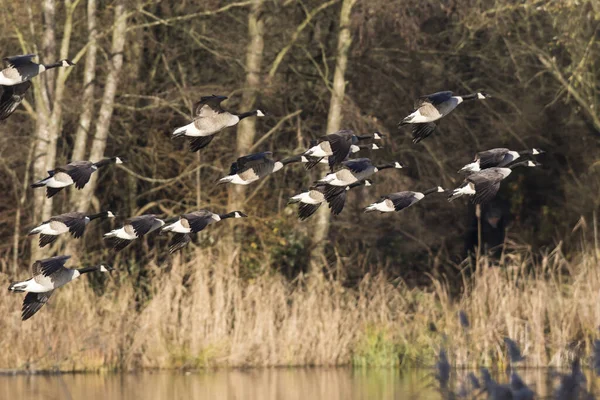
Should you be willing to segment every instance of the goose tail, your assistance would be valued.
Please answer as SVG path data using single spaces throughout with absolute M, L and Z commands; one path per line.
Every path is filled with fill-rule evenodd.
M 179 137 L 185 136 L 186 133 L 188 128 L 189 128 L 189 125 L 187 125 L 176 129 L 172 134 L 171 140 Z
M 50 179 L 49 177 L 34 183 L 29 186 L 32 188 L 37 188 L 46 186 L 47 181 Z

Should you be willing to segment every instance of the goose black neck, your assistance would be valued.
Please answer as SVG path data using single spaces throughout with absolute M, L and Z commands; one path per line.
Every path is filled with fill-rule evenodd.
M 281 161 L 282 163 L 282 164 L 286 165 L 290 163 L 299 162 L 301 162 L 302 158 L 302 155 L 298 155 L 287 158 Z
M 62 61 L 59 61 L 54 63 L 48 64 L 43 64 L 46 70 L 52 69 L 54 68 L 61 67 L 62 65 Z
M 248 117 L 257 115 L 257 110 L 253 110 L 251 111 L 246 112 L 239 114 L 238 115 L 239 119 L 241 120 Z
M 513 169 L 516 167 L 526 166 L 528 164 L 529 160 L 525 160 L 527 161 L 523 161 L 512 164 L 506 167 Z
M 363 140 L 372 139 L 373 137 L 373 135 L 356 135 L 355 137 L 359 140 Z
M 461 96 L 464 102 L 465 101 L 474 100 L 478 99 L 478 94 L 476 93 L 472 93 L 474 94 L 470 94 Z
M 90 219 L 88 220 L 92 220 L 100 218 L 105 218 L 108 216 L 108 212 L 104 211 L 96 214 L 90 214 L 86 216 Z
M 358 181 L 360 182 L 356 182 L 348 186 L 348 188 L 352 188 L 361 186 L 365 184 L 365 182 L 363 181 Z
M 380 170 L 391 168 L 394 168 L 394 164 L 385 164 L 383 165 L 377 166 L 377 169 Z
M 220 219 L 234 218 L 235 216 L 235 211 L 224 214 L 219 214 Z
M 105 166 L 109 164 L 114 161 L 111 159 L 104 159 L 95 163 L 94 164 L 95 166 L 99 168 Z
M 81 274 L 83 274 L 96 271 L 98 270 L 98 267 L 96 266 L 90 266 L 86 267 L 78 269 L 76 270 Z
M 425 196 L 438 191 L 438 188 L 436 187 L 434 187 L 424 191 L 423 194 L 424 196 L 425 194 Z

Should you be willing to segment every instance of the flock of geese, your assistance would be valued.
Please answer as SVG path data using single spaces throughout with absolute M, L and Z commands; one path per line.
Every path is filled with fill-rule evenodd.
M 240 157 L 232 163 L 228 175 L 219 180 L 218 184 L 248 185 L 280 170 L 287 165 L 300 162 L 307 170 L 321 164 L 328 164 L 330 172 L 307 190 L 290 198 L 289 203 L 298 203 L 298 219 L 304 220 L 310 217 L 323 203 L 327 203 L 333 215 L 340 214 L 344 208 L 347 191 L 356 187 L 371 185 L 371 176 L 384 169 L 401 169 L 407 166 L 398 161 L 377 164 L 368 158 L 349 158 L 354 154 L 366 149 L 375 151 L 383 147 L 376 143 L 384 139 L 382 134 L 355 135 L 351 130 L 344 129 L 315 139 L 306 151 L 285 159 L 274 161 L 271 152 L 260 152 Z M 497 193 L 503 180 L 518 166 L 536 167 L 538 163 L 529 159 L 517 162 L 525 156 L 541 154 L 542 150 L 513 151 L 503 147 L 478 153 L 473 161 L 458 171 L 466 175 L 463 184 L 454 190 L 445 190 L 440 185 L 423 191 L 402 191 L 385 195 L 365 208 L 365 212 L 389 213 L 402 211 L 434 193 L 446 193 L 450 201 L 462 196 L 472 196 L 473 202 L 479 204 L 489 202 Z M 121 251 L 134 241 L 159 230 L 171 234 L 170 253 L 180 250 L 190 243 L 192 235 L 204 230 L 207 226 L 229 218 L 245 218 L 246 214 L 238 210 L 220 214 L 202 208 L 165 221 L 155 214 L 145 214 L 126 220 L 122 226 L 105 234 L 103 239 L 116 251 Z M 64 267 L 69 256 L 60 256 L 36 261 L 33 265 L 31 279 L 11 284 L 9 290 L 26 293 L 21 318 L 27 320 L 46 303 L 54 290 L 75 279 L 84 273 L 111 270 L 110 266 L 102 265 L 74 270 Z M 195 106 L 195 117 L 190 123 L 174 130 L 171 139 L 186 138 L 191 151 L 195 152 L 209 145 L 218 133 L 248 117 L 263 117 L 266 113 L 259 109 L 236 114 L 222 108 L 221 103 L 228 97 L 213 95 L 203 97 Z M 70 67 L 74 65 L 69 59 L 46 65 L 33 62 L 34 54 L 5 58 L 6 68 L 0 71 L 0 119 L 5 119 L 18 107 L 31 84 L 30 79 L 45 71 L 57 67 Z M 454 95 L 450 90 L 420 97 L 415 103 L 415 110 L 400 122 L 399 126 L 411 125 L 414 144 L 434 133 L 436 122 L 451 112 L 463 102 L 491 97 L 483 92 L 466 95 Z M 93 173 L 112 164 L 121 164 L 125 160 L 117 156 L 98 161 L 73 161 L 48 172 L 48 176 L 32 184 L 32 188 L 46 188 L 46 195 L 49 199 L 70 185 L 80 190 L 88 183 Z M 38 235 L 40 248 L 51 244 L 61 235 L 69 233 L 75 238 L 82 237 L 88 223 L 95 219 L 114 218 L 115 214 L 108 210 L 95 214 L 72 212 L 55 216 L 35 227 L 29 234 Z

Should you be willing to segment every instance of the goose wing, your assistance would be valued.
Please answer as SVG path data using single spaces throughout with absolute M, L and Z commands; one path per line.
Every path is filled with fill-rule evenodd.
M 265 176 L 272 172 L 274 165 L 274 161 L 270 158 L 273 154 L 270 152 L 265 152 L 261 153 L 258 153 L 238 158 L 236 162 L 232 164 L 230 175 L 241 173 L 250 169 L 252 169 L 256 175 L 260 178 Z
M 226 96 L 213 95 L 201 97 L 201 100 L 194 105 L 195 112 L 196 118 L 203 118 L 213 116 L 217 114 L 223 113 L 224 111 L 220 104 L 220 103 L 228 98 Z
M 47 292 L 41 293 L 37 293 L 29 292 L 25 297 L 23 302 L 21 319 L 24 321 L 30 318 L 46 304 L 51 296 L 53 292 L 53 290 Z
M 480 169 L 484 169 L 494 167 L 500 164 L 504 159 L 509 150 L 508 148 L 497 148 L 477 153 L 475 159 L 475 161 L 479 160 Z
M 77 161 L 69 163 L 65 166 L 57 167 L 54 172 L 63 172 L 69 175 L 73 181 L 76 188 L 81 189 L 88 183 L 94 170 L 92 167 L 93 163 L 89 161 Z
M 383 196 L 383 199 L 389 199 L 393 204 L 396 211 L 400 211 L 410 206 L 419 201 L 414 195 L 414 192 L 406 191 L 400 192 L 390 194 L 386 196 Z
M 18 67 L 32 63 L 32 59 L 37 56 L 35 55 L 37 54 L 28 54 L 24 55 L 20 55 L 8 57 L 3 58 L 3 60 L 8 67 Z
M 342 211 L 344 207 L 346 199 L 347 194 L 345 193 L 347 192 L 345 187 L 338 187 L 339 191 L 330 191 L 327 195 L 328 199 L 327 200 L 330 208 L 333 215 L 339 215 Z
M 31 85 L 31 81 L 26 81 L 17 85 L 9 86 L 0 86 L 0 88 L 2 91 L 0 97 L 0 120 L 3 120 L 9 117 L 23 100 L 27 91 Z
M 473 183 L 475 187 L 475 194 L 473 197 L 472 202 L 476 204 L 481 204 L 489 202 L 495 197 L 500 187 L 500 183 L 504 179 L 504 175 L 492 169 L 487 169 L 477 173 L 467 176 L 466 181 Z
M 83 213 L 75 212 L 63 214 L 52 219 L 64 223 L 69 229 L 69 231 L 74 238 L 78 238 L 82 237 L 86 226 L 85 216 Z
M 300 202 L 298 206 L 298 218 L 302 221 L 306 220 L 307 219 L 315 213 L 317 209 L 322 205 L 320 204 L 312 204 L 304 203 Z
M 152 214 L 148 214 L 132 218 L 128 222 L 131 226 L 138 237 L 141 237 L 145 235 L 155 228 L 156 216 Z
M 183 214 L 182 217 L 186 219 L 189 223 L 190 228 L 192 232 L 196 233 L 201 231 L 206 228 L 207 225 L 214 221 L 213 213 L 207 210 L 200 210 L 195 212 L 187 214 Z
M 332 151 L 333 155 L 329 157 L 330 166 L 340 163 L 346 159 L 350 151 L 350 148 L 352 144 L 353 132 L 349 130 L 342 130 L 335 133 L 326 136 L 327 140 L 330 144 Z
M 35 261 L 32 267 L 32 273 L 33 277 L 40 276 L 49 277 L 58 271 L 64 268 L 66 261 L 72 257 L 70 256 L 57 256 L 49 258 Z
M 354 173 L 358 173 L 362 172 L 366 170 L 370 167 L 372 166 L 371 160 L 367 158 L 360 158 L 356 159 L 344 161 L 341 163 L 347 168 Z
M 453 91 L 442 91 L 431 94 L 422 96 L 417 99 L 414 104 L 414 108 L 417 109 L 423 105 L 427 103 L 435 106 L 449 100 L 453 95 Z

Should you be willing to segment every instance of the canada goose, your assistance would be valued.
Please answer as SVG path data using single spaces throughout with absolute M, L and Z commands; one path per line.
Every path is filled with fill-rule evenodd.
M 358 141 L 368 139 L 380 140 L 384 137 L 378 131 L 371 135 L 363 135 L 359 136 L 355 135 L 353 131 L 344 129 L 331 134 L 326 135 L 318 139 L 317 143 L 313 145 L 306 151 L 302 155 L 313 158 L 320 158 L 327 157 L 331 170 L 335 165 L 339 164 L 346 159 L 351 152 L 351 146 L 356 145 Z
M 152 232 L 162 227 L 166 223 L 161 219 L 157 218 L 157 216 L 153 214 L 146 214 L 128 219 L 123 227 L 118 229 L 113 230 L 105 234 L 104 238 L 110 246 L 118 252 L 128 246 L 132 241 Z
M 55 63 L 49 64 L 37 64 L 31 60 L 37 55 L 33 54 L 32 54 L 7 57 L 3 59 L 7 67 L 0 71 L 0 85 L 7 86 L 17 85 L 27 81 L 41 73 L 47 70 L 59 67 L 70 67 L 76 65 L 68 59 L 61 60 Z
M 544 151 L 536 148 L 533 148 L 529 150 L 519 151 L 513 151 L 506 148 L 495 148 L 493 149 L 477 153 L 472 163 L 466 165 L 457 172 L 462 173 L 468 173 L 477 172 L 484 169 L 495 167 L 504 167 L 524 155 L 536 155 L 544 153 Z
M 512 371 L 510 379 L 510 386 L 512 393 L 512 400 L 535 400 L 536 396 L 535 392 L 527 385 L 525 383 L 516 371 Z
M 436 129 L 436 125 L 434 122 L 447 115 L 464 101 L 473 100 L 477 99 L 482 100 L 491 97 L 484 92 L 479 92 L 467 95 L 459 96 L 453 96 L 453 92 L 449 91 L 444 91 L 419 97 L 414 104 L 415 111 L 402 120 L 398 126 L 400 127 L 407 124 L 413 124 L 412 131 L 413 139 L 413 143 L 417 143 L 429 136 Z
M 8 86 L 0 85 L 1 94 L 0 95 L 0 120 L 3 120 L 7 118 L 15 111 L 18 106 L 23 100 L 27 91 L 31 85 L 31 81 L 26 81 L 17 85 Z
M 381 213 L 392 212 L 396 211 L 397 212 L 411 206 L 421 200 L 426 196 L 432 193 L 439 192 L 446 192 L 443 188 L 439 186 L 421 192 L 405 191 L 389 194 L 381 197 L 379 201 L 370 205 L 365 208 L 365 213 L 377 211 Z
M 90 161 L 74 161 L 64 166 L 58 167 L 48 172 L 48 177 L 35 183 L 31 184 L 31 188 L 46 187 L 48 199 L 52 197 L 66 187 L 74 184 L 77 189 L 82 189 L 88 183 L 92 173 L 99 168 L 112 163 L 121 164 L 124 162 L 118 157 L 112 157 L 93 163 Z
M 344 168 L 334 173 L 329 174 L 317 182 L 317 184 L 327 184 L 335 186 L 347 186 L 351 184 L 367 178 L 380 170 L 391 168 L 402 168 L 406 166 L 398 162 L 390 163 L 377 166 L 373 165 L 370 159 L 366 158 L 360 158 L 342 162 Z
M 54 216 L 49 219 L 30 231 L 28 235 L 40 234 L 39 242 L 39 246 L 43 247 L 54 242 L 58 236 L 69 231 L 74 238 L 79 238 L 83 236 L 86 225 L 92 220 L 100 218 L 113 218 L 116 216 L 110 211 L 105 211 L 95 214 L 86 214 L 79 212 L 72 212 Z
M 305 169 L 309 170 L 320 163 L 323 164 L 329 164 L 330 157 L 327 156 L 323 157 L 319 157 L 307 156 L 303 153 L 298 155 L 291 157 L 283 161 L 295 162 L 299 162 L 304 163 Z M 358 145 L 352 144 L 350 147 L 350 154 L 356 153 L 364 149 L 378 150 L 383 148 L 383 146 L 372 143 L 370 144 L 362 145 Z
M 337 215 L 341 212 L 344 206 L 346 197 L 346 193 L 349 189 L 360 186 L 371 186 L 371 180 L 366 180 L 357 182 L 345 187 L 337 187 L 329 185 L 319 185 L 311 187 L 309 191 L 301 193 L 290 198 L 287 204 L 299 204 L 298 211 L 298 219 L 305 220 L 314 214 L 321 204 L 327 201 L 330 205 L 332 214 Z
M 195 118 L 191 123 L 175 130 L 172 135 L 172 139 L 184 136 L 188 137 L 191 152 L 195 152 L 207 146 L 212 140 L 215 134 L 228 127 L 234 126 L 242 119 L 252 116 L 262 117 L 266 114 L 259 109 L 254 110 L 238 114 L 233 114 L 224 110 L 221 106 L 221 102 L 228 98 L 225 96 L 211 95 L 213 96 L 204 96 L 195 106 Z
M 240 211 L 234 211 L 224 214 L 220 214 L 214 213 L 208 210 L 200 210 L 194 212 L 181 215 L 178 220 L 170 224 L 164 226 L 161 231 L 164 232 L 171 232 L 176 233 L 169 245 L 169 251 L 171 254 L 187 245 L 191 240 L 190 233 L 196 233 L 201 231 L 211 224 L 229 218 L 244 218 L 248 216 Z
M 229 175 L 220 179 L 217 184 L 222 184 L 229 183 L 241 185 L 247 185 L 281 169 L 286 165 L 292 162 L 289 159 L 281 161 L 273 161 L 271 157 L 273 152 L 262 152 L 241 157 L 231 164 Z
M 505 344 L 506 344 L 510 361 L 512 363 L 520 362 L 525 360 L 525 358 L 522 354 L 518 344 L 510 338 L 505 336 L 503 340 Z
M 43 305 L 47 303 L 54 290 L 74 280 L 83 274 L 96 271 L 105 272 L 111 271 L 113 268 L 108 265 L 104 264 L 77 269 L 68 269 L 63 266 L 71 256 L 58 256 L 50 258 L 36 261 L 32 266 L 32 278 L 26 281 L 10 283 L 9 291 L 20 292 L 27 292 L 23 304 L 21 317 L 23 321 L 32 317 Z
M 501 181 L 508 177 L 514 168 L 519 166 L 536 167 L 542 165 L 534 161 L 525 161 L 516 163 L 503 168 L 491 168 L 485 169 L 467 176 L 461 186 L 450 193 L 448 200 L 451 201 L 463 195 L 468 195 L 473 196 L 472 202 L 476 204 L 482 204 L 491 201 L 497 193 L 500 187 Z

